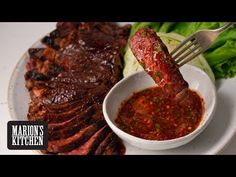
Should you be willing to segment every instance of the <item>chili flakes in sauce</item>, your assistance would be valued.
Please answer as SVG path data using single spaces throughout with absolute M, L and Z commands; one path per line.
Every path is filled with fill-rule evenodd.
M 163 89 L 159 87 L 152 87 L 139 92 L 135 93 L 128 99 L 123 102 L 119 111 L 118 116 L 115 120 L 119 128 L 128 133 L 137 137 L 152 140 L 166 140 L 173 139 L 184 136 L 190 133 L 195 130 L 198 126 L 202 118 L 204 110 L 203 99 L 199 96 L 197 92 L 187 89 L 184 97 L 180 100 L 175 100 L 167 95 Z

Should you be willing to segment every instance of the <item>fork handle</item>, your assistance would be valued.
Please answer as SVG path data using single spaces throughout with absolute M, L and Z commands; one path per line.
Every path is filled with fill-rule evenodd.
M 227 23 L 223 26 L 222 27 L 215 30 L 215 32 L 221 33 L 231 27 L 232 25 L 236 24 L 236 22 L 229 22 Z

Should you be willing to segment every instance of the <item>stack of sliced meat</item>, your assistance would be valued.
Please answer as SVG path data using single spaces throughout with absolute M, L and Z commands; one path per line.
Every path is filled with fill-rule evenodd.
M 29 49 L 30 59 L 26 66 L 27 70 L 25 76 L 26 86 L 30 93 L 31 101 L 29 106 L 28 119 L 32 121 L 48 121 L 48 132 L 49 138 L 48 147 L 45 153 L 62 154 L 123 154 L 125 150 L 123 144 L 107 125 L 103 117 L 102 110 L 102 103 L 105 96 L 115 83 L 116 83 L 122 78 L 122 57 L 121 53 L 126 44 L 130 29 L 129 25 L 121 27 L 112 23 L 98 23 L 94 22 L 84 23 L 67 22 L 69 23 L 57 23 L 57 29 L 42 39 L 42 43 L 46 46 L 42 48 L 33 48 Z

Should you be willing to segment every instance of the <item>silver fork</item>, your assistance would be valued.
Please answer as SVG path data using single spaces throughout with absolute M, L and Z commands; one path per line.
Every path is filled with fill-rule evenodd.
M 224 31 L 229 28 L 234 24 L 236 24 L 236 22 L 228 22 L 222 27 L 217 29 L 209 30 L 201 30 L 195 33 L 186 39 L 177 46 L 170 54 L 175 61 L 178 65 L 180 67 L 182 66 L 196 57 L 200 54 L 207 50 L 212 44 L 219 35 Z

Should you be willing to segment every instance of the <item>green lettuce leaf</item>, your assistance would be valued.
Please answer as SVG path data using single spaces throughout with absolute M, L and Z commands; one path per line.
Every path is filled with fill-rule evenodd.
M 223 78 L 231 77 L 235 76 L 236 72 L 236 40 L 227 40 L 224 44 L 217 48 L 216 48 L 213 50 L 205 52 L 204 56 L 207 58 L 208 63 L 212 66 L 213 70 L 214 73 L 216 78 Z

